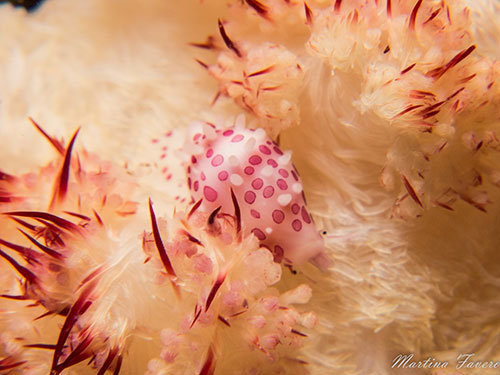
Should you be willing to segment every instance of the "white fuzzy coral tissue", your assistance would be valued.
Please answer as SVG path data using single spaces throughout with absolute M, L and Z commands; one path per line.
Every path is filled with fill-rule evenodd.
M 497 374 L 500 367 L 499 320 L 500 257 L 499 253 L 500 183 L 500 4 L 495 0 L 205 0 L 0 1 L 0 375 L 143 374 L 255 375 L 259 374 L 364 375 L 421 374 Z

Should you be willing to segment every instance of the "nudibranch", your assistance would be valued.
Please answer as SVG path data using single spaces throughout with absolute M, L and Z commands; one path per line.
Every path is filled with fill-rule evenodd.
M 213 211 L 220 207 L 221 213 L 234 213 L 233 193 L 237 201 L 240 211 L 243 232 L 247 234 L 251 232 L 256 236 L 262 246 L 266 247 L 273 253 L 275 261 L 282 262 L 286 265 L 299 264 L 310 261 L 323 270 L 330 263 L 324 252 L 324 244 L 323 239 L 317 230 L 307 209 L 302 184 L 298 173 L 291 161 L 291 152 L 282 150 L 261 128 L 249 129 L 239 125 L 221 130 L 208 123 L 196 123 L 190 127 L 186 144 L 184 149 L 190 157 L 187 169 L 187 182 L 194 202 L 202 201 L 201 208 L 207 211 Z

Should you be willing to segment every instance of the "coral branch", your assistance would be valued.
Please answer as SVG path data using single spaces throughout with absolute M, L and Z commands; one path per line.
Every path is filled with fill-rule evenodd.
M 87 276 L 82 280 L 77 288 L 77 290 L 79 289 L 90 281 L 94 279 L 100 274 L 101 274 L 104 269 L 104 266 L 102 265 L 100 266 L 99 266 L 95 269 Z
M 220 33 L 227 47 L 235 52 L 238 57 L 242 57 L 241 53 L 240 52 L 229 37 L 228 36 L 220 19 L 218 21 L 218 25 Z
M 120 354 L 117 359 L 117 361 L 114 372 L 113 371 L 113 375 L 118 375 L 120 371 L 122 363 L 122 357 Z
M 39 254 L 31 249 L 26 247 L 11 243 L 2 239 L 0 239 L 0 244 L 5 246 L 15 251 L 21 255 L 29 264 L 38 263 L 40 263 L 38 259 L 36 258 L 39 258 Z
M 90 220 L 92 219 L 87 216 L 80 214 L 68 211 L 62 211 L 67 214 L 81 219 L 85 221 L 92 221 Z
M 203 201 L 203 198 L 200 198 L 193 206 L 190 210 L 187 216 L 188 221 L 191 217 L 196 211 L 199 208 Z
M 398 117 L 402 116 L 407 113 L 423 106 L 422 104 L 418 105 L 411 105 L 406 108 L 399 113 L 395 116 L 394 115 L 394 119 Z
M 18 273 L 22 275 L 29 283 L 34 283 L 36 282 L 37 278 L 34 273 L 31 272 L 31 271 L 24 267 L 20 265 L 11 257 L 0 249 L 0 256 L 2 257 L 14 267 Z
M 437 8 L 439 9 L 435 10 L 423 24 L 424 25 L 425 25 L 431 21 L 440 13 L 441 9 L 442 8 Z
M 307 337 L 307 335 L 301 332 L 294 329 L 292 329 L 291 332 L 295 334 L 303 337 Z
M 94 210 L 92 210 L 94 215 L 94 216 L 98 222 L 100 226 L 103 226 L 104 225 L 102 220 L 98 213 Z
M 175 277 L 176 275 L 169 258 L 160 235 L 159 229 L 157 223 L 155 214 L 153 208 L 151 199 L 149 199 L 149 208 L 152 227 L 154 240 L 162 262 L 163 263 L 167 273 Z
M 208 69 L 208 64 L 198 59 L 195 59 L 195 61 L 203 67 L 203 68 Z
M 39 124 L 34 121 L 31 117 L 27 117 L 30 121 L 37 129 L 53 146 L 58 152 L 60 155 L 64 155 L 65 149 L 64 151 L 64 146 L 56 139 L 50 136 L 43 130 Z
M 409 27 L 411 30 L 415 30 L 415 26 L 417 14 L 420 7 L 422 3 L 422 0 L 418 0 L 416 4 L 412 10 L 410 17 L 409 23 Z
M 11 358 L 6 358 L 0 361 L 0 371 L 5 371 L 13 369 L 17 367 L 21 366 L 27 362 L 28 361 L 22 361 L 11 363 L 9 363 L 9 359 Z
M 92 354 L 85 351 L 90 345 L 93 340 L 90 331 L 85 337 L 68 356 L 63 363 L 57 365 L 55 369 L 51 373 L 51 375 L 55 375 L 60 373 L 65 369 L 75 365 L 89 358 Z
M 342 0 L 336 0 L 335 2 L 334 9 L 335 13 L 339 14 L 338 13 L 340 12 Z
M 71 308 L 61 329 L 53 356 L 51 368 L 51 374 L 57 374 L 56 369 L 59 359 L 62 354 L 63 347 L 73 327 L 81 315 L 89 308 L 92 303 L 93 302 L 89 301 L 91 294 L 95 288 L 98 282 L 94 281 L 86 287 L 82 292 L 77 300 Z
M 73 135 L 66 149 L 64 160 L 60 173 L 55 186 L 54 191 L 50 205 L 50 209 L 52 210 L 56 202 L 61 202 L 65 199 L 67 192 L 69 179 L 69 175 L 71 160 L 71 155 L 75 140 L 79 132 L 80 128 L 78 128 Z
M 187 44 L 191 46 L 203 49 L 209 49 L 207 50 L 215 49 L 214 38 L 213 36 L 209 36 L 206 41 L 207 42 L 201 43 L 192 42 Z
M 45 220 L 54 224 L 58 227 L 72 233 L 82 233 L 80 227 L 69 221 L 52 214 L 46 212 L 32 211 L 16 211 L 14 212 L 8 212 L 3 214 L 10 216 L 26 217 Z
M 206 302 L 205 311 L 208 311 L 209 308 L 214 299 L 217 292 L 223 283 L 226 277 L 226 273 L 221 273 L 223 274 L 220 274 L 212 287 Z
M 202 311 L 202 308 L 197 304 L 196 304 L 194 312 L 193 320 L 190 326 L 190 328 L 192 328 L 198 319 Z
M 477 48 L 473 45 L 466 49 L 462 51 L 456 55 L 444 66 L 433 69 L 426 73 L 427 76 L 431 78 L 438 79 L 446 73 L 450 69 L 455 66 L 463 60 L 468 56 Z
M 37 227 L 22 220 L 14 217 L 11 217 L 12 221 L 13 220 L 24 227 L 34 232 L 38 231 L 37 230 Z
M 272 65 L 266 68 L 255 72 L 248 75 L 249 78 L 252 77 L 258 76 L 264 74 L 270 73 L 274 68 L 276 66 Z
M 30 344 L 28 345 L 24 345 L 24 347 L 29 348 L 45 349 L 48 350 L 55 350 L 56 346 L 52 344 Z
M 403 175 L 403 180 L 405 187 L 408 192 L 410 196 L 419 206 L 423 208 L 423 205 L 421 201 L 416 193 L 414 189 L 411 185 L 407 178 Z
M 214 210 L 213 210 L 209 217 L 207 221 L 208 225 L 211 226 L 213 225 L 217 216 L 217 215 L 222 207 L 223 206 L 219 206 Z
M 306 23 L 311 26 L 313 23 L 313 15 L 312 11 L 306 2 L 304 2 L 304 5 L 306 17 Z
M 412 64 L 406 68 L 401 71 L 400 74 L 403 75 L 408 72 L 415 67 L 416 63 L 414 63 Z
M 48 255 L 56 259 L 60 260 L 64 260 L 65 258 L 63 255 L 56 251 L 44 245 L 39 242 L 34 238 L 22 230 L 18 228 L 19 231 L 32 243 L 42 251 Z
M 260 1 L 256 0 L 245 0 L 246 3 L 251 7 L 261 16 L 265 18 L 269 17 L 268 16 L 268 10 L 267 6 L 261 3 Z
M 114 348 L 110 350 L 107 357 L 105 361 L 99 370 L 97 374 L 98 375 L 104 375 L 104 374 L 108 369 L 111 365 L 113 360 L 114 360 L 118 353 L 118 349 L 119 348 L 115 347 Z
M 236 221 L 237 225 L 237 233 L 240 233 L 241 231 L 241 212 L 238 201 L 236 197 L 232 188 L 231 189 L 231 198 L 233 203 L 235 214 Z
M 231 327 L 230 323 L 223 317 L 220 315 L 218 315 L 218 320 L 225 324 L 226 326 Z
M 184 230 L 184 231 L 181 232 L 188 238 L 188 240 L 202 247 L 204 247 L 204 244 L 198 239 L 192 235 L 188 232 Z
M 28 298 L 27 296 L 23 295 L 10 295 L 2 294 L 0 297 L 3 298 L 15 300 L 27 300 Z
M 214 355 L 212 347 L 210 347 L 207 354 L 207 357 L 201 370 L 199 374 L 200 375 L 209 375 L 214 373 L 214 368 L 213 368 L 215 364 Z

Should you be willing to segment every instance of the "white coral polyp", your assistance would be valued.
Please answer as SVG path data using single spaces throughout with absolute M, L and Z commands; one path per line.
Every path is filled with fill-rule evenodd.
M 298 122 L 299 116 L 298 100 L 303 73 L 298 61 L 297 56 L 282 45 L 267 42 L 260 44 L 255 44 L 247 42 L 240 42 L 238 46 L 241 57 L 231 50 L 220 53 L 216 64 L 209 66 L 209 72 L 219 83 L 219 92 L 232 98 L 243 108 L 259 118 L 261 126 L 266 129 L 271 136 L 276 136 L 279 132 Z
M 423 208 L 438 206 L 451 209 L 450 200 L 442 199 L 446 194 L 469 203 L 480 210 L 485 210 L 487 202 L 469 181 L 462 176 L 476 173 L 489 179 L 493 165 L 483 166 L 491 153 L 496 153 L 491 140 L 486 134 L 496 134 L 500 129 L 497 113 L 499 68 L 497 61 L 480 55 L 474 43 L 468 10 L 462 2 L 446 3 L 439 1 L 365 2 L 342 2 L 339 8 L 314 9 L 315 16 L 311 26 L 312 34 L 306 46 L 313 57 L 320 58 L 332 69 L 326 92 L 330 95 L 339 95 L 338 88 L 347 88 L 343 96 L 334 100 L 348 104 L 343 111 L 336 113 L 357 127 L 375 134 L 385 134 L 386 143 L 381 142 L 379 147 L 388 147 L 386 160 L 381 179 L 386 188 L 395 190 L 398 195 L 392 215 L 400 217 L 418 216 Z M 473 151 L 469 141 L 464 149 L 461 139 L 472 130 L 476 133 Z M 328 97 L 321 98 L 322 93 L 310 92 L 330 105 L 332 99 Z M 347 116 L 349 105 L 353 111 Z
M 274 262 L 271 252 L 258 246 L 258 241 L 252 234 L 244 238 L 237 228 L 237 219 L 228 213 L 216 213 L 214 217 L 201 211 L 189 214 L 179 213 L 165 225 L 165 221 L 159 221 L 160 232 L 174 275 L 168 269 L 158 256 L 154 255 L 158 250 L 152 235 L 146 234 L 144 251 L 156 266 L 158 273 L 163 274 L 162 282 L 155 294 L 164 301 L 165 305 L 161 313 L 170 318 L 165 321 L 161 336 L 163 347 L 159 359 L 150 360 L 147 375 L 168 373 L 191 374 L 195 372 L 208 373 L 216 368 L 216 373 L 251 374 L 262 374 L 277 373 L 288 366 L 289 357 L 295 358 L 304 341 L 306 331 L 317 323 L 314 314 L 310 312 L 300 312 L 291 305 L 307 303 L 311 296 L 311 289 L 304 285 L 283 294 L 273 287 L 281 278 L 281 266 Z
M 145 303 L 140 303 L 131 307 L 128 302 L 136 299 L 135 293 L 144 287 L 149 272 L 142 262 L 139 223 L 135 221 L 137 205 L 129 199 L 135 186 L 125 171 L 83 150 L 77 157 L 66 150 L 67 157 L 63 157 L 36 172 L 18 176 L 2 175 L 0 182 L 1 201 L 0 206 L 0 239 L 2 282 L 1 294 L 0 307 L 3 313 L 0 325 L 2 332 L 2 369 L 11 369 L 14 373 L 33 374 L 59 373 L 86 359 L 92 359 L 91 366 L 98 369 L 119 369 L 122 354 L 128 338 L 143 317 Z M 12 349 L 11 335 L 16 335 L 17 349 Z M 67 171 L 68 180 L 60 178 L 63 170 Z M 142 290 L 139 295 L 148 295 Z

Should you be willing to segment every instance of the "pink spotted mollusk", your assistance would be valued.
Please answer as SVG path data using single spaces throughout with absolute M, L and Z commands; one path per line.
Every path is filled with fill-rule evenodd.
M 242 228 L 245 234 L 252 233 L 260 240 L 261 245 L 267 247 L 274 255 L 275 260 L 287 264 L 299 264 L 311 260 L 322 269 L 329 263 L 323 252 L 324 246 L 322 237 L 317 230 L 307 209 L 301 181 L 296 169 L 292 163 L 290 150 L 283 152 L 278 145 L 269 138 L 263 129 L 248 129 L 239 125 L 222 130 L 216 129 L 213 125 L 197 123 L 191 127 L 185 149 L 190 156 L 189 165 L 187 169 L 187 182 L 194 202 L 202 200 L 201 208 L 210 212 L 221 206 L 221 212 L 230 213 L 234 211 L 231 189 L 233 191 L 241 211 Z

